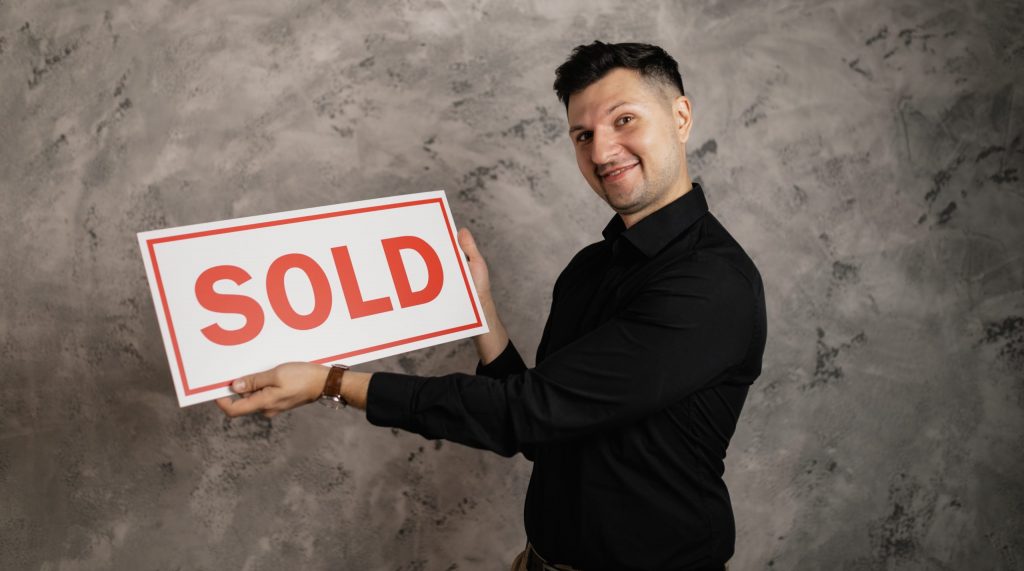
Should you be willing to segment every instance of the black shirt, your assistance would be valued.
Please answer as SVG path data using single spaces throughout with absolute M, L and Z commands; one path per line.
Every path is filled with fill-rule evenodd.
M 725 454 L 750 384 L 759 376 L 767 331 L 763 287 L 756 266 L 708 209 L 702 188 L 696 182 L 690 191 L 627 229 L 617 215 L 604 230 L 604 240 L 584 247 L 556 280 L 550 314 L 538 349 L 536 367 L 527 368 L 511 342 L 495 361 L 477 368 L 477 375 L 457 374 L 429 378 L 376 372 L 368 388 L 367 417 L 372 424 L 402 428 L 432 439 L 441 438 L 511 456 L 520 452 L 534 463 L 525 506 L 526 535 L 545 560 L 586 569 L 700 569 L 722 565 L 734 553 L 735 527 L 728 493 L 723 478 Z

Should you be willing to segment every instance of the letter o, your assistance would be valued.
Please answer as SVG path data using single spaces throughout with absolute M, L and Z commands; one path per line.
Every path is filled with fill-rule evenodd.
M 275 313 L 284 324 L 294 329 L 301 330 L 313 329 L 324 323 L 330 314 L 332 303 L 332 295 L 327 276 L 315 260 L 303 254 L 293 253 L 281 256 L 273 262 L 267 272 L 266 281 L 268 299 Z M 287 271 L 294 268 L 301 270 L 308 278 L 312 287 L 314 302 L 314 306 L 310 313 L 304 315 L 296 312 L 289 301 L 285 290 L 284 279 Z

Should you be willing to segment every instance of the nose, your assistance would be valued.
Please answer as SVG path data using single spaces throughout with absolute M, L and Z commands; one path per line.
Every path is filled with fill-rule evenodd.
M 614 133 L 602 130 L 595 130 L 592 136 L 591 147 L 591 161 L 598 166 L 614 162 L 615 158 L 619 155 L 621 148 Z

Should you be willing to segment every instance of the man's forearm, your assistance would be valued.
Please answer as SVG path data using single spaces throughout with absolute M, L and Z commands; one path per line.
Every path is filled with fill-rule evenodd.
M 341 396 L 348 402 L 349 406 L 362 410 L 366 409 L 368 390 L 370 381 L 372 377 L 372 373 L 361 372 L 349 370 L 345 372 L 341 387 Z
M 486 365 L 498 357 L 505 349 L 509 341 L 507 332 L 497 313 L 495 305 L 489 292 L 480 292 L 481 307 L 489 327 L 488 333 L 474 337 L 474 342 L 481 362 Z M 373 374 L 349 370 L 345 373 L 341 389 L 342 396 L 352 407 L 362 410 L 366 409 L 368 390 Z
M 474 337 L 474 342 L 481 362 L 486 365 L 498 357 L 505 349 L 509 341 L 507 332 L 497 313 L 494 303 L 489 294 L 485 293 L 481 296 L 481 305 L 489 327 L 488 333 Z M 362 410 L 366 409 L 368 390 L 373 373 L 368 373 L 348 370 L 345 374 L 341 389 L 342 396 L 352 407 Z
M 504 350 L 509 340 L 507 332 L 497 313 L 493 300 L 488 292 L 480 296 L 482 308 L 489 328 L 488 333 L 474 337 L 474 341 L 480 360 L 484 365 L 488 364 L 498 357 Z

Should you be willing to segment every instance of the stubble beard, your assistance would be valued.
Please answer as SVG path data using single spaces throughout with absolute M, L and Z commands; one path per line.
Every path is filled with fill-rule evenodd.
M 612 199 L 612 193 L 602 185 L 603 197 L 607 203 L 616 213 L 629 215 L 641 210 L 650 203 L 648 180 L 644 178 L 635 185 L 628 193 L 625 197 L 628 201 L 618 203 Z
M 621 215 L 630 215 L 641 211 L 661 199 L 663 195 L 669 192 L 673 175 L 677 173 L 679 166 L 678 161 L 667 161 L 662 173 L 649 173 L 646 169 L 646 165 L 641 161 L 636 168 L 640 169 L 640 180 L 629 192 L 627 196 L 629 202 L 616 204 L 612 199 L 608 189 L 602 184 L 601 188 L 604 200 L 617 213 Z

